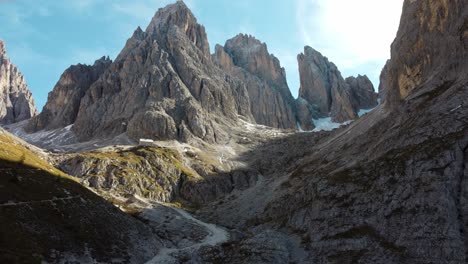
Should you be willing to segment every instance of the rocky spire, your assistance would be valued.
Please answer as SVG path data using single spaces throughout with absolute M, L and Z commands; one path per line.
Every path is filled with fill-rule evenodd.
M 49 130 L 64 127 L 72 124 L 75 122 L 82 99 L 87 91 L 94 82 L 108 69 L 112 62 L 108 57 L 102 57 L 93 64 L 95 65 L 86 65 L 80 64 L 69 67 L 61 76 L 54 88 L 49 94 L 47 102 L 42 111 L 39 115 L 31 119 L 28 126 L 28 130 L 33 131 L 44 129 Z
M 298 55 L 298 59 L 300 76 L 300 85 L 299 96 L 308 102 L 316 112 L 319 117 L 324 117 L 331 116 L 333 121 L 338 122 L 342 122 L 358 118 L 351 102 L 349 88 L 336 66 L 320 53 L 309 46 L 305 46 L 304 53 Z
M 0 124 L 10 124 L 28 119 L 37 114 L 37 112 L 32 95 L 23 76 L 19 71 L 17 67 L 11 63 L 6 54 L 5 43 L 0 40 Z
M 273 55 L 269 53 L 266 44 L 261 42 L 254 37 L 249 35 L 240 34 L 227 41 L 224 47 L 217 45 L 215 51 L 214 60 L 221 68 L 232 76 L 238 78 L 244 82 L 249 93 L 252 113 L 257 123 L 272 127 L 283 128 L 296 128 L 295 107 L 295 103 L 287 84 L 285 70 L 281 66 L 279 60 Z
M 370 109 L 376 107 L 378 104 L 378 95 L 375 91 L 374 87 L 372 83 L 366 75 L 358 75 L 357 77 L 353 77 L 353 76 L 346 78 L 346 82 L 349 86 L 351 94 L 351 102 L 354 108 L 357 112 L 362 109 Z
M 204 27 L 198 23 L 192 13 L 184 3 L 180 1 L 158 10 L 145 31 L 137 29 L 115 61 L 109 68 L 88 90 L 82 99 L 73 129 L 81 141 L 99 137 L 112 137 L 125 133 L 135 140 L 142 138 L 189 140 L 193 138 L 198 138 L 208 142 L 222 142 L 227 138 L 228 124 L 231 126 L 238 121 L 238 115 L 243 115 L 248 121 L 252 119 L 249 100 L 245 86 L 238 80 L 232 80 L 226 77 L 224 72 L 213 64 Z
M 251 73 L 256 75 L 265 80 L 277 83 L 288 90 L 286 80 L 286 76 L 284 68 L 282 68 L 278 59 L 273 55 L 268 52 L 267 44 L 261 42 L 251 35 L 240 34 L 226 42 L 225 47 L 226 52 L 234 59 L 234 63 L 238 66 L 245 69 Z
M 5 54 L 6 56 L 6 51 L 5 44 L 3 40 L 0 40 L 0 57 L 4 56 Z
M 186 35 L 209 59 L 210 55 L 210 50 L 208 41 L 204 26 L 198 24 L 197 20 L 191 11 L 183 1 L 178 1 L 175 3 L 167 6 L 158 10 L 146 30 L 146 33 L 151 34 L 164 34 L 171 30 L 179 30 L 186 34 Z

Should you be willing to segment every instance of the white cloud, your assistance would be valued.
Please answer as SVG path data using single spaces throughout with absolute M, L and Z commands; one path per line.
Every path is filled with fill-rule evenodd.
M 296 17 L 300 36 L 305 44 L 312 46 L 327 56 L 341 68 L 351 68 L 370 63 L 378 63 L 383 65 L 390 56 L 390 46 L 396 34 L 399 22 L 403 0 L 356 0 L 352 1 L 346 0 L 296 0 Z

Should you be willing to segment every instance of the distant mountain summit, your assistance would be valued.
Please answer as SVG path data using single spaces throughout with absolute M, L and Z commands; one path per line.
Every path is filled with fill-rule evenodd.
M 16 66 L 8 59 L 6 52 L 5 43 L 0 39 L 0 116 L 0 124 L 5 125 L 21 121 L 28 119 L 37 114 L 37 112 L 32 95 L 23 76 Z
M 311 114 L 316 116 L 316 118 L 331 117 L 332 120 L 340 123 L 358 118 L 358 113 L 360 109 L 371 109 L 377 105 L 377 95 L 371 82 L 366 76 L 350 77 L 345 80 L 342 76 L 336 65 L 331 62 L 319 52 L 307 45 L 302 53 L 298 55 L 298 60 L 300 76 L 300 84 L 299 97 L 303 100 L 302 104 L 308 103 L 311 110 Z
M 82 98 L 91 86 L 103 73 L 109 67 L 112 62 L 109 58 L 103 57 L 96 61 L 93 66 L 79 64 L 70 67 L 63 73 L 52 92 L 49 93 L 48 100 L 41 113 L 33 118 L 29 123 L 28 130 L 33 131 L 44 129 L 50 130 L 51 129 L 61 128 L 73 124 L 76 120 L 77 115 L 79 110 Z

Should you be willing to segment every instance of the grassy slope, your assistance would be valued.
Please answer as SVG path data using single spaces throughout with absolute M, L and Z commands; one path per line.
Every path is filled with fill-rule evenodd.
M 155 246 L 159 243 L 151 237 L 151 231 L 145 226 L 133 218 L 125 214 L 103 199 L 79 184 L 70 177 L 39 158 L 16 141 L 13 136 L 0 130 L 0 263 L 38 263 L 42 260 L 53 261 L 65 257 L 64 252 L 79 256 L 86 255 L 87 250 L 94 259 L 106 262 L 113 258 L 123 258 L 126 262 L 131 260 L 128 252 L 134 251 L 139 256 L 138 250 L 134 248 L 132 237 L 139 237 L 142 241 L 146 239 Z

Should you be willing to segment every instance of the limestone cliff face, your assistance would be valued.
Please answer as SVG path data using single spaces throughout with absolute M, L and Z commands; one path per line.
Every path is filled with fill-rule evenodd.
M 188 140 L 194 136 L 209 142 L 221 142 L 228 137 L 225 128 L 237 120 L 237 115 L 242 115 L 251 120 L 248 93 L 240 81 L 225 79 L 225 74 L 212 62 L 204 27 L 198 24 L 192 13 L 182 1 L 177 2 L 159 10 L 146 30 L 137 29 L 115 61 L 109 68 L 91 87 L 83 97 L 74 127 L 74 130 L 81 140 L 99 137 L 111 137 L 125 132 L 133 139 L 144 138 Z
M 375 91 L 372 83 L 367 76 L 358 75 L 358 77 L 350 77 L 346 78 L 346 82 L 349 86 L 351 94 L 351 101 L 355 111 L 359 111 L 361 109 L 370 109 L 376 107 L 378 104 L 378 95 Z
M 331 116 L 333 121 L 340 123 L 349 120 L 356 119 L 357 115 L 354 109 L 350 98 L 351 96 L 350 90 L 348 85 L 343 78 L 337 67 L 319 52 L 310 47 L 306 46 L 303 53 L 298 55 L 298 59 L 300 76 L 300 85 L 299 96 L 307 101 L 313 108 L 320 117 L 324 117 Z
M 467 14 L 467 0 L 449 0 L 431 1 L 411 0 L 405 0 L 404 5 L 404 12 L 402 16 L 398 34 L 392 45 L 391 58 L 382 74 L 385 78 L 381 88 L 386 94 L 386 104 L 389 108 L 396 109 L 401 102 L 410 100 L 414 97 L 425 93 L 432 86 L 437 86 L 444 83 L 449 84 L 468 72 L 466 63 L 468 55 L 468 25 L 466 20 Z M 426 91 L 420 88 L 425 87 Z
M 387 85 L 388 81 L 388 67 L 390 63 L 390 59 L 389 61 L 388 59 L 384 67 L 381 72 L 380 77 L 378 91 L 378 97 L 383 101 L 385 101 L 386 94 L 386 90 L 385 86 Z
M 296 128 L 296 121 L 294 100 L 287 84 L 285 70 L 282 68 L 278 59 L 268 52 L 266 44 L 248 35 L 240 34 L 235 37 L 227 41 L 224 47 L 217 45 L 215 51 L 213 58 L 216 63 L 231 76 L 240 79 L 246 86 L 249 95 L 251 111 L 256 123 L 278 128 Z
M 385 105 L 353 123 L 350 127 L 340 129 L 324 137 L 318 134 L 311 136 L 294 135 L 275 146 L 278 152 L 301 158 L 290 168 L 280 172 L 280 168 L 289 166 L 288 162 L 275 161 L 264 166 L 279 176 L 291 175 L 273 196 L 267 207 L 258 211 L 267 213 L 258 222 L 267 221 L 300 234 L 310 250 L 310 262 L 318 263 L 466 263 L 468 254 L 468 136 L 467 107 L 468 90 L 467 61 L 468 45 L 467 34 L 468 0 L 451 1 L 409 0 L 404 2 L 401 25 L 392 49 L 392 57 L 383 76 L 384 83 Z M 318 146 L 304 150 L 297 146 Z M 275 152 L 269 149 L 268 153 L 275 158 Z
M 7 56 L 4 42 L 0 40 L 0 124 L 4 125 L 26 120 L 37 114 L 37 112 L 32 95 L 23 76 L 15 65 L 13 65 Z
M 107 58 L 103 57 L 95 62 L 93 66 L 84 65 L 80 64 L 72 66 L 63 73 L 53 90 L 49 94 L 47 102 L 42 111 L 39 115 L 31 119 L 29 123 L 29 130 L 34 131 L 45 129 L 49 130 L 52 129 L 61 128 L 72 124 L 75 122 L 80 106 L 81 100 L 90 87 L 104 72 L 108 68 L 112 62 Z

